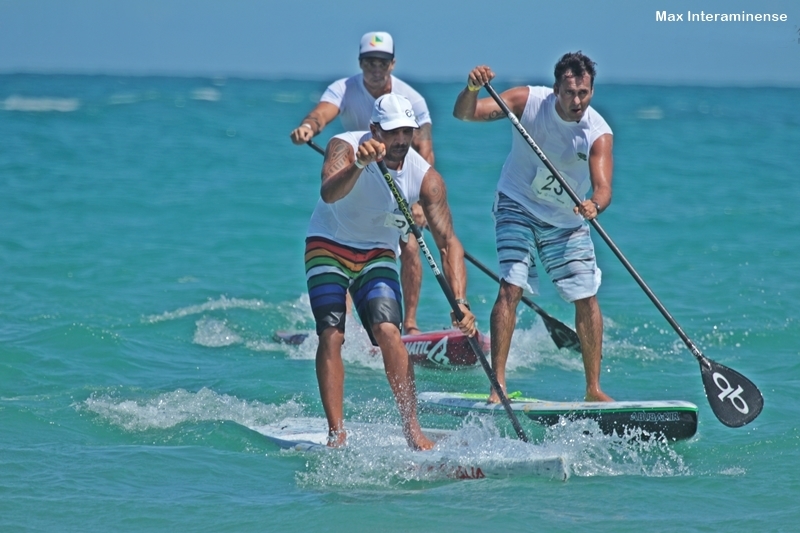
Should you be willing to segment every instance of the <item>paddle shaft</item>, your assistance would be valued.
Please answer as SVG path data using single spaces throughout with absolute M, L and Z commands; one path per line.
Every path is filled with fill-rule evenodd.
M 428 247 L 419 228 L 415 223 L 407 202 L 400 192 L 391 174 L 383 161 L 378 161 L 378 166 L 388 186 L 419 245 L 420 249 L 425 257 L 450 305 L 456 320 L 460 322 L 464 317 L 452 289 L 439 268 Z M 475 337 L 468 337 L 470 346 L 478 358 L 489 379 L 492 386 L 497 392 L 503 406 L 507 413 L 517 435 L 524 443 L 529 440 L 512 409 L 510 402 L 500 385 L 495 372 L 491 367 Z
M 309 140 L 306 144 L 307 144 L 313 149 L 319 153 L 323 155 L 324 155 L 325 152 L 323 148 L 316 144 L 313 140 Z

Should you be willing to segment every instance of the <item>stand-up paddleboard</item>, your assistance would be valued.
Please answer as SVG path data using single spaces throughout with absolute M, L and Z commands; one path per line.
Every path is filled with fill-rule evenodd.
M 626 429 L 641 429 L 643 436 L 653 436 L 662 435 L 669 440 L 679 440 L 691 438 L 697 431 L 698 407 L 690 402 L 680 401 L 626 401 L 604 402 L 556 402 L 520 397 L 519 393 L 511 393 L 509 397 L 512 410 L 544 425 L 555 425 L 562 419 L 593 419 L 604 433 L 624 435 Z M 418 394 L 421 409 L 461 415 L 472 413 L 483 413 L 506 416 L 504 408 L 501 404 L 488 404 L 488 394 L 423 392 Z
M 477 362 L 477 357 L 470 347 L 468 339 L 460 330 L 454 329 L 426 332 L 414 335 L 403 335 L 402 339 L 408 351 L 413 363 L 433 367 L 456 367 L 474 366 Z M 305 332 L 276 331 L 273 337 L 274 341 L 294 345 L 300 345 L 305 341 L 309 334 Z M 490 349 L 489 336 L 478 333 L 477 339 L 483 350 L 488 353 Z M 375 347 L 375 354 L 380 353 Z
M 566 481 L 569 476 L 566 460 L 560 455 L 549 453 L 540 455 L 528 454 L 524 457 L 500 458 L 464 458 L 447 451 L 447 439 L 453 437 L 455 431 L 434 429 L 422 429 L 426 435 L 439 443 L 433 451 L 407 451 L 410 457 L 409 467 L 422 474 L 431 473 L 455 479 L 504 478 L 514 476 L 541 476 Z M 334 449 L 327 446 L 327 421 L 323 418 L 301 417 L 288 418 L 276 423 L 258 426 L 246 426 L 284 449 L 306 452 L 328 452 Z M 406 448 L 407 444 L 400 428 L 386 424 L 346 422 L 345 427 L 348 433 L 348 446 L 360 436 L 380 440 L 374 444 L 380 447 Z

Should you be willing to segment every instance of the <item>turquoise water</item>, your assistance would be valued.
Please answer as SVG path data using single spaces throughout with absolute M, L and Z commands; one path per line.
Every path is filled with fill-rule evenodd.
M 595 239 L 604 280 L 600 295 L 606 326 L 602 385 L 617 400 L 681 399 L 700 406 L 699 433 L 689 441 L 673 444 L 584 435 L 585 424 L 567 424 L 547 431 L 523 420 L 538 446 L 566 454 L 572 476 L 566 483 L 527 477 L 456 482 L 405 470 L 404 451 L 349 450 L 320 457 L 283 453 L 243 425 L 269 423 L 287 416 L 321 415 L 313 364 L 314 339 L 295 349 L 272 342 L 275 329 L 312 329 L 303 276 L 303 235 L 318 192 L 320 155 L 289 143 L 288 134 L 317 99 L 326 82 L 0 75 L 0 531 L 407 531 L 411 530 L 794 531 L 800 518 L 800 437 L 796 399 L 800 380 L 799 188 L 795 182 L 800 159 L 799 90 L 597 85 L 594 103 L 615 130 L 615 196 L 600 222 L 696 344 L 709 357 L 750 377 L 765 394 L 765 410 L 751 425 L 734 430 L 719 424 L 707 405 L 696 361 L 602 241 Z M 461 124 L 449 115 L 459 85 L 419 83 L 433 114 L 437 166 L 447 181 L 456 228 L 468 251 L 495 269 L 490 209 L 497 175 L 513 133 L 508 123 Z M 577 355 L 556 350 L 536 314 L 521 306 L 510 361 L 509 388 L 545 399 L 580 399 L 584 374 Z M 380 361 L 368 352 L 367 341 L 354 326 L 346 347 L 346 415 L 353 419 L 398 421 Z M 476 433 L 487 456 L 521 453 L 498 438 L 512 429 L 505 420 L 460 419 L 425 413 L 423 424 Z M 417 369 L 418 390 L 488 391 L 486 376 L 477 368 L 459 371 Z M 448 307 L 431 274 L 426 272 L 419 317 L 426 330 L 448 326 Z M 470 300 L 484 330 L 497 286 L 470 266 Z M 571 325 L 572 309 L 546 283 L 536 303 Z M 338 129 L 324 131 L 322 144 Z

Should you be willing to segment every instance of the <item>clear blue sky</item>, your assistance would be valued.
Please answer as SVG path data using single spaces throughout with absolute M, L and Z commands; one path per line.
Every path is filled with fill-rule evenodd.
M 475 64 L 490 64 L 499 75 L 519 79 L 549 79 L 556 59 L 566 51 L 582 50 L 597 62 L 601 81 L 749 85 L 784 85 L 800 87 L 800 0 L 696 0 L 690 1 L 644 0 L 547 2 L 539 0 L 398 0 L 394 2 L 357 0 L 0 0 L 0 72 L 160 74 L 331 79 L 357 72 L 357 47 L 360 36 L 368 30 L 387 30 L 395 36 L 398 76 L 416 80 L 461 80 Z M 655 12 L 661 10 L 686 16 L 686 12 L 787 14 L 787 22 L 657 22 Z

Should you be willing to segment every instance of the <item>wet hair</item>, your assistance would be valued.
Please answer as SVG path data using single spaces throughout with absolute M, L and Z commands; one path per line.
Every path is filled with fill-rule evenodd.
M 555 84 L 559 85 L 564 76 L 571 76 L 582 77 L 587 73 L 591 78 L 591 87 L 595 78 L 596 72 L 595 68 L 596 64 L 589 58 L 580 51 L 573 53 L 568 53 L 564 54 L 554 68 Z

